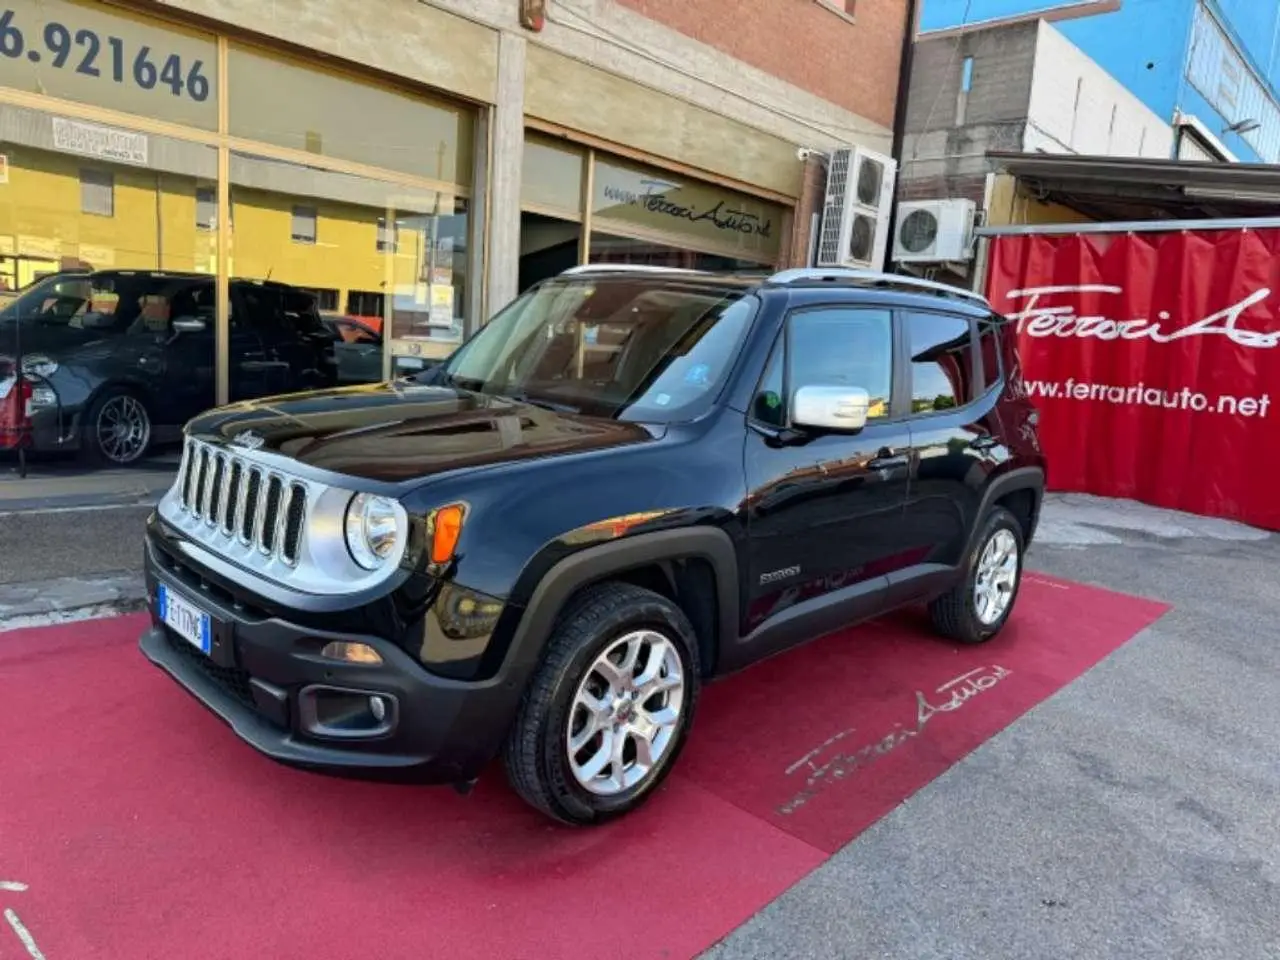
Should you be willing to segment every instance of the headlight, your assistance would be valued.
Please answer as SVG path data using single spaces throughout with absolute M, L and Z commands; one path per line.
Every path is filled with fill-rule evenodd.
M 403 542 L 406 532 L 400 519 L 401 513 L 394 501 L 384 497 L 362 493 L 354 496 L 347 508 L 345 524 L 345 537 L 349 551 L 356 563 L 366 570 L 375 570 L 382 566 L 397 553 Z
M 58 363 L 47 356 L 32 354 L 23 357 L 23 371 L 28 375 L 40 378 L 47 378 L 53 376 L 57 371 L 59 367 Z

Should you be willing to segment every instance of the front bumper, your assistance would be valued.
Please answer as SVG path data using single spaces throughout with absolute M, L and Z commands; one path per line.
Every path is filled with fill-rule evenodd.
M 253 608 L 231 596 L 190 564 L 178 561 L 147 537 L 145 568 L 151 623 L 138 642 L 143 654 L 231 727 L 237 736 L 266 756 L 292 766 L 349 776 L 431 783 L 459 783 L 473 780 L 498 752 L 518 705 L 521 684 L 504 672 L 486 681 L 460 681 L 431 674 L 400 646 L 379 636 L 318 630 Z M 319 732 L 314 705 L 318 689 L 381 697 L 389 706 L 385 731 Z M 166 625 L 158 608 L 161 584 L 210 616 L 212 644 L 208 655 Z M 381 665 L 347 663 L 320 656 L 323 645 L 334 640 L 366 644 L 381 655 Z

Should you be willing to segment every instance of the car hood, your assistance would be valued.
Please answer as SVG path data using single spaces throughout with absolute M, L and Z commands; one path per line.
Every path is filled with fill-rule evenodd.
M 532 404 L 445 387 L 392 382 L 241 402 L 203 414 L 189 423 L 188 432 L 196 438 L 279 454 L 311 467 L 383 483 L 400 484 L 447 472 L 649 442 L 659 436 L 659 429 L 639 424 L 558 412 Z

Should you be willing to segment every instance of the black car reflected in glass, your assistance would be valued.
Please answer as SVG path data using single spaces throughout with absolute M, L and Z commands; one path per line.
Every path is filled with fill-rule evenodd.
M 76 452 L 94 464 L 122 466 L 138 462 L 155 443 L 177 439 L 185 421 L 216 404 L 216 282 L 210 274 L 111 270 L 63 277 L 35 286 L 0 310 L 0 382 L 12 377 L 20 353 L 25 377 L 31 380 L 30 449 Z M 283 283 L 232 278 L 230 285 L 229 395 L 232 401 L 334 385 L 337 381 L 333 333 L 322 323 L 313 295 Z

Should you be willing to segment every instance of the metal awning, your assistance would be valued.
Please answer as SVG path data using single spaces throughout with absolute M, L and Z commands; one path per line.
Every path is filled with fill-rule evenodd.
M 1065 205 L 1096 221 L 1226 220 L 1280 217 L 1280 165 L 993 151 L 986 153 L 998 171 L 1017 177 L 1024 192 L 1037 198 Z

